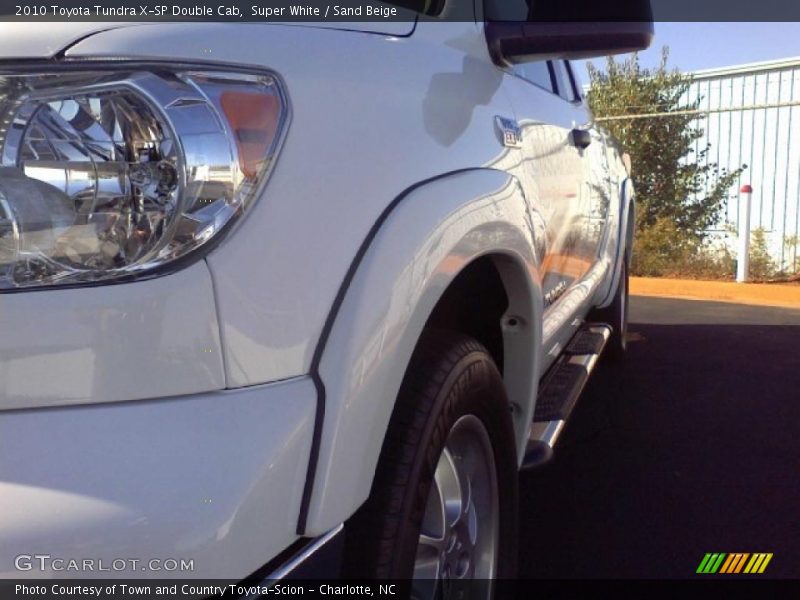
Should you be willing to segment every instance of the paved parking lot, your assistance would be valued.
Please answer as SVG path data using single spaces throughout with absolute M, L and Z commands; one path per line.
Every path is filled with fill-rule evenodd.
M 631 299 L 630 353 L 622 369 L 604 365 L 592 378 L 556 450 L 554 462 L 536 473 L 524 474 L 521 485 L 521 541 L 520 572 L 527 577 L 552 578 L 691 577 L 706 552 L 774 552 L 766 576 L 800 578 L 800 310 L 687 300 L 635 297 Z

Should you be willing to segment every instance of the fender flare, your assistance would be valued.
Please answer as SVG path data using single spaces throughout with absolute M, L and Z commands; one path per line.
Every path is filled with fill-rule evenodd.
M 624 239 L 624 244 L 617 243 L 613 259 L 613 263 L 608 284 L 599 291 L 597 297 L 601 299 L 596 303 L 596 308 L 604 308 L 612 304 L 620 279 L 622 262 L 627 255 L 627 265 L 629 269 L 632 255 L 635 224 L 635 193 L 632 180 L 627 176 L 619 185 L 619 208 L 618 235 L 617 240 Z
M 318 404 L 312 448 L 297 530 L 299 535 L 320 535 L 348 518 L 368 497 L 383 440 L 403 376 L 423 326 L 447 287 L 466 266 L 481 256 L 492 255 L 509 296 L 509 310 L 521 317 L 523 325 L 503 333 L 505 346 L 528 353 L 506 369 L 513 381 L 508 395 L 518 397 L 519 421 L 529 426 L 538 382 L 537 368 L 541 343 L 541 328 L 535 326 L 543 311 L 538 258 L 535 254 L 530 209 L 518 180 L 505 172 L 484 167 L 453 172 L 412 185 L 387 206 L 361 245 L 338 292 L 312 358 L 311 376 L 317 388 Z M 518 432 L 518 444 L 524 443 L 527 427 Z

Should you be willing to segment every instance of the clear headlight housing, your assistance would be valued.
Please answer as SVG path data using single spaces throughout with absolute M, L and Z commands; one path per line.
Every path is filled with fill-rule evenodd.
M 263 184 L 276 153 L 287 118 L 286 102 L 278 81 L 271 75 L 154 67 L 127 69 L 120 63 L 111 71 L 41 73 L 28 75 L 0 74 L 0 290 L 106 281 L 155 272 L 207 244 L 245 210 Z

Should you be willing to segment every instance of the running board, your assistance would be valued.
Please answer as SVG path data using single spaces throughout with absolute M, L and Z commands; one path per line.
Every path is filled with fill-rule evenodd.
M 611 334 L 611 328 L 603 324 L 585 324 L 575 335 L 567 346 L 563 354 L 549 371 L 541 383 L 525 454 L 521 469 L 532 469 L 540 466 L 552 459 L 553 449 L 593 370 Z

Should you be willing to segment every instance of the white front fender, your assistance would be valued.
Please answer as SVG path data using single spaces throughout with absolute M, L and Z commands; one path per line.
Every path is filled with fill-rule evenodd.
M 504 334 L 504 344 L 514 350 L 504 369 L 510 396 L 524 397 L 514 403 L 521 409 L 520 422 L 529 423 L 538 380 L 536 368 L 541 339 L 540 321 L 542 312 L 540 280 L 528 207 L 518 182 L 506 173 L 488 169 L 476 169 L 448 175 L 412 189 L 396 201 L 377 224 L 351 270 L 351 280 L 341 294 L 340 305 L 333 308 L 329 335 L 323 334 L 312 374 L 317 379 L 320 405 L 312 459 L 313 481 L 309 481 L 299 528 L 305 535 L 318 535 L 347 519 L 368 497 L 387 426 L 405 370 L 424 325 L 445 290 L 463 268 L 479 256 L 494 255 L 509 298 L 509 309 L 528 325 Z

